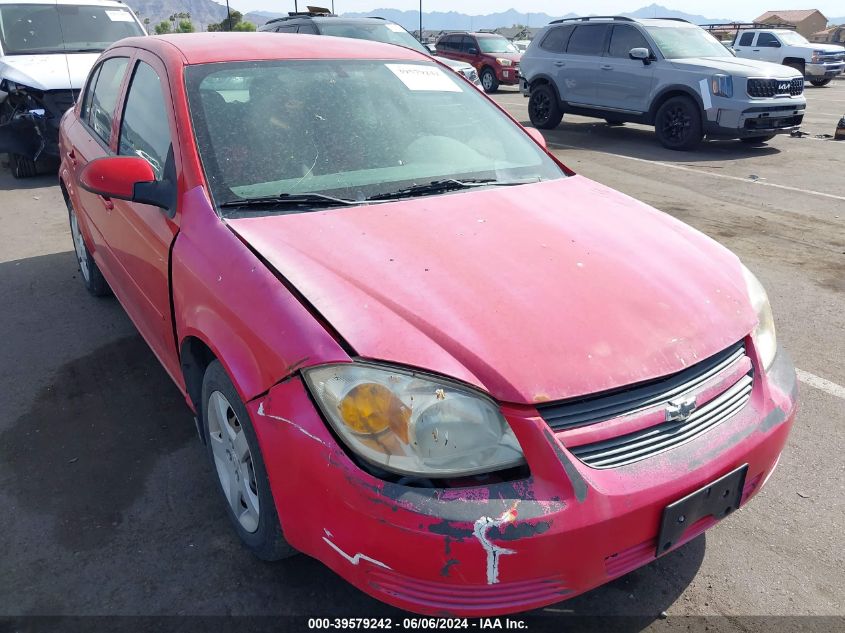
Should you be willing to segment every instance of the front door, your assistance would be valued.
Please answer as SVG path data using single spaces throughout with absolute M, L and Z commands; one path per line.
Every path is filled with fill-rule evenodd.
M 179 384 L 181 376 L 171 317 L 169 275 L 170 248 L 179 230 L 175 205 L 177 174 L 179 170 L 179 150 L 171 140 L 176 137 L 176 126 L 165 67 L 154 55 L 141 51 L 133 62 L 132 73 L 118 123 L 117 151 L 119 155 L 142 157 L 152 165 L 157 179 L 173 186 L 174 208 L 166 210 L 154 206 L 113 199 L 113 220 L 105 237 L 125 279 L 119 290 L 120 299 L 136 326 L 165 367 Z
M 630 58 L 630 51 L 635 48 L 652 49 L 639 30 L 632 26 L 616 24 L 613 27 L 606 55 L 600 65 L 600 71 L 596 76 L 597 105 L 622 111 L 645 112 L 648 108 L 654 77 L 655 63 L 645 64 L 642 60 Z

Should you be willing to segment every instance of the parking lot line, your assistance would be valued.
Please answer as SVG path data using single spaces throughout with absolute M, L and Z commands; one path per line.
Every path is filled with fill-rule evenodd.
M 698 169 L 686 166 L 645 159 L 597 150 L 589 149 L 588 151 L 611 155 L 618 158 L 684 171 L 700 174 L 704 174 L 711 177 L 743 182 L 748 184 L 766 186 L 795 192 L 809 195 L 813 195 L 837 200 L 845 201 L 845 196 L 843 196 L 768 182 L 715 173 L 706 170 Z M 552 142 L 547 142 L 548 147 L 558 149 L 567 149 L 584 150 L 587 148 Z
M 845 400 L 845 387 L 832 382 L 806 371 L 796 368 L 796 375 L 801 382 L 839 398 Z

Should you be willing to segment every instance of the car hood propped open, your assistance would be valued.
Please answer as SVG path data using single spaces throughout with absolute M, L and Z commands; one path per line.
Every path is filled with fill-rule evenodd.
M 494 188 L 320 212 L 228 220 L 232 228 L 302 293 L 360 356 L 427 369 L 477 385 L 506 403 L 534 403 L 598 392 L 676 372 L 727 347 L 749 333 L 757 319 L 749 303 L 738 258 L 708 237 L 644 204 L 580 176 L 522 186 Z

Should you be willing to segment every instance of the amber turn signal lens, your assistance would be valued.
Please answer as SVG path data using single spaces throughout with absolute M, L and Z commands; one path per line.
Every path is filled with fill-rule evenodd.
M 380 433 L 389 428 L 404 442 L 408 443 L 408 429 L 411 410 L 385 386 L 374 383 L 363 383 L 351 389 L 338 405 L 341 417 L 345 425 L 356 433 L 364 435 L 372 435 Z

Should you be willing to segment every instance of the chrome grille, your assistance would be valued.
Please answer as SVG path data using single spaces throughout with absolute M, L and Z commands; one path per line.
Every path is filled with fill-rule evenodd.
M 590 467 L 604 469 L 622 466 L 642 460 L 693 440 L 732 416 L 743 408 L 750 398 L 753 385 L 753 373 L 749 372 L 728 389 L 696 410 L 685 420 L 674 422 L 667 422 L 632 433 L 603 441 L 571 448 L 571 453 Z
M 682 371 L 667 377 L 616 391 L 580 399 L 539 405 L 538 412 L 555 432 L 591 424 L 633 413 L 647 408 L 666 404 L 671 400 L 682 394 L 696 390 L 745 356 L 745 346 L 742 341 L 729 348 Z
M 804 86 L 804 78 L 784 79 L 765 79 L 753 78 L 747 80 L 747 92 L 750 97 L 757 98 L 769 98 L 777 96 L 799 96 L 803 94 Z

